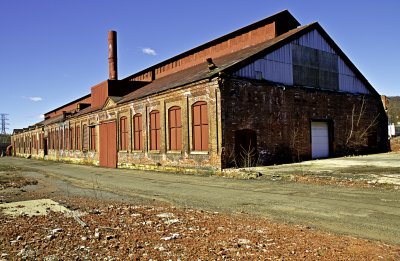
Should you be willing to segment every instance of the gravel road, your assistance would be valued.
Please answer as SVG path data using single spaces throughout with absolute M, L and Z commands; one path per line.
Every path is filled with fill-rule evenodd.
M 274 220 L 304 225 L 330 232 L 356 236 L 368 239 L 379 240 L 394 244 L 400 244 L 400 191 L 395 189 L 375 188 L 354 188 L 309 184 L 301 184 L 287 181 L 266 179 L 248 180 L 231 179 L 213 176 L 199 176 L 127 170 L 102 168 L 17 158 L 8 158 L 0 158 L 0 164 L 8 164 L 26 169 L 25 174 L 38 179 L 40 184 L 47 184 L 59 193 L 70 194 L 91 194 L 96 197 L 111 196 L 127 200 L 132 200 L 139 197 L 145 200 L 156 200 L 168 202 L 175 205 L 229 213 L 234 212 L 242 212 L 270 218 Z

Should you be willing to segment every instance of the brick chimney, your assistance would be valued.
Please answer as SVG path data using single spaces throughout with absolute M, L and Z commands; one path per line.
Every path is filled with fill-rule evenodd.
M 108 53 L 109 73 L 109 80 L 116 80 L 118 79 L 117 60 L 117 40 L 116 31 L 109 31 L 108 34 Z

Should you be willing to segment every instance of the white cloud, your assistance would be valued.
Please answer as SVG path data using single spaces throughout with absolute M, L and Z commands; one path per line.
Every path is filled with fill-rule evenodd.
M 28 96 L 29 100 L 36 102 L 44 100 L 41 98 L 43 97 L 38 97 L 34 96 L 35 97 L 29 97 Z
M 44 114 L 42 114 L 37 117 L 40 119 L 44 119 L 45 115 L 44 117 Z
M 151 55 L 154 56 L 158 54 L 155 52 L 156 51 L 150 48 L 144 48 L 143 47 L 142 52 L 148 55 Z

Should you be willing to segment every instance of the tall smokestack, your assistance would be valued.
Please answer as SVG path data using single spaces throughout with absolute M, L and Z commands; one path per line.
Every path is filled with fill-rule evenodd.
M 117 42 L 116 31 L 109 31 L 108 34 L 108 53 L 109 73 L 109 80 L 116 80 L 118 79 L 117 60 Z

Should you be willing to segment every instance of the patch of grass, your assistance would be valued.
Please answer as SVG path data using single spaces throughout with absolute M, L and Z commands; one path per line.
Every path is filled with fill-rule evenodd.
M 7 172 L 5 171 L 10 172 L 8 171 L 12 172 L 19 171 L 22 169 L 19 167 L 9 165 L 1 164 L 0 165 L 0 171 Z

